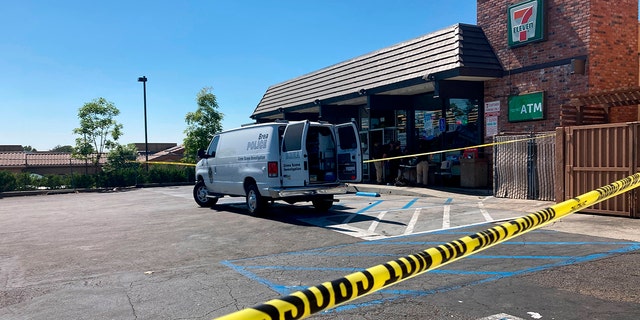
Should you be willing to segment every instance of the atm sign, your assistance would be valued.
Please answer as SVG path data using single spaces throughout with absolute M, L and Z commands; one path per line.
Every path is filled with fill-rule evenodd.
M 544 91 L 527 94 L 508 97 L 508 118 L 510 122 L 531 121 L 544 119 Z

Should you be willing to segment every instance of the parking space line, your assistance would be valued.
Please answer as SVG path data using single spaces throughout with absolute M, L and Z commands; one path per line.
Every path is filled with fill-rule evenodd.
M 375 202 L 374 202 L 366 207 L 348 216 L 342 223 L 342 224 L 346 224 L 352 220 L 353 218 L 359 214 L 363 213 L 378 205 L 383 202 L 385 201 L 383 200 L 379 200 Z
M 290 288 L 284 285 L 279 285 L 274 282 L 270 281 L 263 277 L 261 277 L 252 272 L 248 271 L 244 267 L 237 265 L 230 261 L 221 261 L 220 263 L 228 267 L 251 280 L 259 283 L 282 295 L 286 294 L 290 292 Z
M 403 207 L 401 208 L 403 209 L 407 209 L 411 207 L 418 199 L 419 198 L 415 198 L 409 202 Z
M 421 208 L 417 208 L 414 212 L 412 217 L 406 228 L 404 232 L 405 235 L 413 233 L 414 229 L 421 211 Z
M 487 210 L 484 209 L 484 205 L 483 202 L 479 201 L 478 204 L 479 209 L 485 220 L 485 221 L 490 222 L 494 220 L 490 214 L 489 214 Z
M 378 239 L 380 236 L 374 233 L 371 233 L 366 230 L 353 227 L 345 223 L 341 224 L 335 225 L 326 225 L 325 228 L 332 230 L 355 237 L 363 239 Z
M 365 240 L 376 240 L 414 234 L 420 234 L 434 232 L 455 232 L 456 228 L 472 226 L 489 222 L 507 221 L 515 217 L 494 219 L 484 207 L 484 199 L 476 200 L 470 203 L 454 203 L 454 198 L 434 199 L 430 201 L 422 202 L 424 198 L 412 198 L 411 200 L 400 203 L 394 200 L 387 199 L 374 201 L 355 201 L 348 206 L 355 207 L 353 211 L 328 216 L 305 218 L 299 218 L 300 221 L 359 238 Z M 462 204 L 463 212 L 459 215 L 457 207 Z M 382 226 L 390 224 L 383 232 L 379 231 Z M 395 213 L 389 221 L 382 219 L 389 217 L 390 213 Z M 478 211 L 482 214 L 483 218 L 478 217 Z M 401 225 L 405 226 L 402 228 L 396 228 Z M 411 210 L 411 217 L 409 217 L 409 210 Z M 368 216 L 363 219 L 357 217 Z M 481 208 L 475 210 L 471 207 Z
M 374 232 L 378 225 L 380 220 L 382 220 L 384 216 L 388 211 L 381 211 L 378 215 L 375 221 L 374 220 L 368 229 L 369 232 Z
M 628 241 L 586 241 L 578 238 L 572 241 L 507 241 L 501 245 L 516 245 L 525 248 L 520 252 L 512 252 L 510 247 L 504 250 L 515 254 L 473 255 L 467 259 L 497 259 L 493 262 L 480 265 L 476 263 L 466 264 L 459 262 L 453 267 L 432 270 L 428 273 L 436 275 L 454 275 L 458 277 L 454 283 L 443 283 L 421 289 L 411 286 L 380 290 L 374 299 L 342 305 L 325 312 L 336 313 L 396 300 L 405 297 L 418 297 L 453 291 L 461 288 L 484 284 L 511 277 L 529 274 L 550 269 L 604 258 L 614 255 L 640 250 L 640 243 Z M 393 252 L 395 246 L 403 246 L 409 244 L 421 246 L 443 244 L 447 241 L 428 241 L 422 241 L 413 234 L 404 236 L 396 240 L 388 239 L 339 245 L 228 261 L 222 263 L 248 278 L 261 284 L 283 295 L 305 289 L 308 285 L 302 280 L 297 285 L 283 284 L 282 273 L 275 274 L 264 271 L 275 270 L 291 274 L 292 279 L 301 278 L 299 272 L 322 272 L 347 273 L 362 269 L 362 266 L 348 264 L 346 268 L 332 263 L 330 258 L 319 258 L 324 262 L 319 264 L 314 260 L 304 263 L 305 259 L 295 258 L 299 255 L 323 257 L 336 257 L 342 261 L 346 257 L 375 257 L 398 256 Z M 535 255 L 536 252 L 545 253 L 551 252 L 531 248 L 535 245 L 576 246 L 597 245 L 580 254 L 572 255 Z M 531 235 L 544 239 L 549 231 L 531 231 Z M 503 265 L 503 269 L 495 270 L 490 266 Z M 531 261 L 520 265 L 510 261 Z M 557 248 L 559 254 L 568 251 L 564 248 Z M 474 228 L 464 227 L 459 229 L 470 231 Z M 433 236 L 440 232 L 431 232 Z M 289 262 L 296 261 L 295 265 Z M 364 248 L 363 245 L 372 249 Z
M 378 205 L 383 202 L 385 201 L 383 200 L 379 200 L 374 202 L 368 206 L 356 212 L 356 214 L 364 213 L 365 212 Z
M 448 198 L 445 202 L 444 204 L 443 215 L 442 229 L 446 229 L 450 228 L 450 216 L 451 204 L 453 200 L 452 198 Z

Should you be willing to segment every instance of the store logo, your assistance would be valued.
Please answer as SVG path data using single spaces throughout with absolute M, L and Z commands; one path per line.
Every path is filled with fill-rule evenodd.
M 525 41 L 534 36 L 535 34 L 535 23 L 534 6 L 532 5 L 513 12 L 512 21 L 514 21 L 514 25 L 512 28 L 512 35 L 514 39 L 519 39 L 516 41 Z
M 526 43 L 543 39 L 543 0 L 533 0 L 517 4 L 509 7 L 508 11 L 509 39 L 509 45 L 514 46 L 521 45 Z

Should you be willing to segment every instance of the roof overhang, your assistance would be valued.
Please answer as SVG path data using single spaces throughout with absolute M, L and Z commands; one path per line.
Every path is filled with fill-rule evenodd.
M 286 113 L 319 113 L 321 106 L 363 105 L 367 103 L 367 95 L 417 95 L 434 91 L 434 82 L 444 80 L 473 81 L 485 81 L 502 77 L 503 69 L 481 28 L 472 25 L 458 24 L 448 28 L 346 61 L 270 87 L 267 91 L 254 111 L 251 117 L 257 120 L 282 119 Z

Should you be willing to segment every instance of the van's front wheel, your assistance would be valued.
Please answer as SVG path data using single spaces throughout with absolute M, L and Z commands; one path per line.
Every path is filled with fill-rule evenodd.
M 259 215 L 265 211 L 268 204 L 266 200 L 261 196 L 256 185 L 252 184 L 247 187 L 246 192 L 246 205 L 248 210 L 251 215 Z
M 195 201 L 199 206 L 204 207 L 210 207 L 216 204 L 217 202 L 217 198 L 209 198 L 208 195 L 208 191 L 206 187 L 206 186 L 202 180 L 199 180 L 194 187 L 193 192 L 193 196 Z

